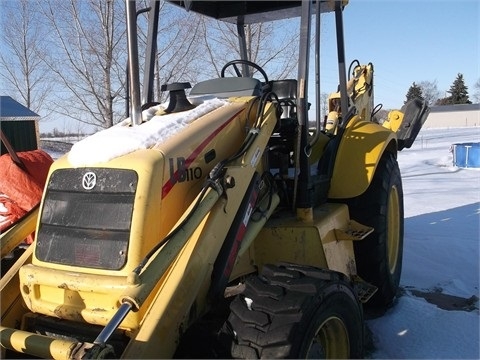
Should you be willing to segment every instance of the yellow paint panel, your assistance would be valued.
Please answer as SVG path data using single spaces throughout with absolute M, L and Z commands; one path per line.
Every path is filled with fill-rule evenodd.
M 331 184 L 328 196 L 331 198 L 351 198 L 360 195 L 366 191 L 371 182 L 377 165 L 382 155 L 387 148 L 396 152 L 396 134 L 376 123 L 361 121 L 356 117 L 350 121 L 350 122 L 341 141 L 336 158 Z
M 337 240 L 335 229 L 344 229 L 348 227 L 349 221 L 348 209 L 346 205 L 340 204 L 325 204 L 314 210 L 312 222 L 301 221 L 294 217 L 286 218 L 282 216 L 277 219 L 271 219 L 259 234 L 255 243 L 255 261 L 260 266 L 282 262 L 288 262 L 308 265 L 335 270 L 350 275 L 355 273 L 355 266 L 352 241 Z

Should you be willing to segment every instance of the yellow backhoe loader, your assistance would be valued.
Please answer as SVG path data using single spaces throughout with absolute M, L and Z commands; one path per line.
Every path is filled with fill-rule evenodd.
M 140 79 L 135 1 L 126 0 L 131 114 L 127 120 L 76 143 L 68 154 L 52 163 L 38 212 L 35 241 L 1 279 L 1 358 L 200 358 L 358 358 L 364 356 L 364 323 L 363 306 L 388 307 L 395 298 L 401 272 L 403 237 L 403 198 L 397 151 L 412 144 L 429 110 L 422 101 L 394 114 L 386 127 L 372 121 L 373 65 L 357 68 L 346 78 L 342 11 L 348 11 L 347 1 L 168 1 L 186 10 L 238 25 L 241 59 L 233 59 L 224 65 L 220 77 L 193 84 L 178 82 L 163 86 L 170 96 L 168 105 L 156 104 L 152 95 L 159 3 L 152 0 L 149 11 L 148 46 L 142 88 Z M 320 37 L 318 22 L 323 12 L 335 17 L 338 64 L 340 109 L 334 131 L 325 131 L 317 109 L 315 129 L 309 128 L 309 62 L 312 31 L 318 44 Z M 244 24 L 300 17 L 298 73 L 297 79 L 270 79 L 265 71 L 247 58 Z M 318 73 L 314 82 L 318 93 Z

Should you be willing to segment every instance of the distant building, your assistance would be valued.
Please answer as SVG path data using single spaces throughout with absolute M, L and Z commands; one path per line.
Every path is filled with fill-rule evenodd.
M 37 149 L 39 144 L 39 133 L 38 122 L 41 117 L 37 114 L 8 96 L 0 96 L 0 125 L 1 129 L 16 152 L 33 150 Z M 3 143 L 1 145 L 1 154 L 7 153 L 7 151 Z
M 480 126 L 480 104 L 457 104 L 455 105 L 432 106 L 430 109 L 430 113 L 422 128 L 437 128 L 460 127 L 471 127 Z

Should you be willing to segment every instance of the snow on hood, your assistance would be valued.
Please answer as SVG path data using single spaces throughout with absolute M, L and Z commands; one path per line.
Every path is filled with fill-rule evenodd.
M 155 113 L 159 110 L 161 106 L 155 106 L 143 111 L 142 117 L 145 122 L 140 125 L 130 127 L 131 120 L 128 118 L 110 128 L 98 132 L 74 144 L 71 149 L 68 155 L 69 162 L 75 167 L 87 166 L 100 162 L 105 162 L 117 157 L 130 153 L 137 150 L 151 148 L 156 144 L 165 141 L 191 123 L 202 116 L 226 104 L 228 100 L 216 99 L 207 100 L 192 110 L 164 115 L 156 116 Z

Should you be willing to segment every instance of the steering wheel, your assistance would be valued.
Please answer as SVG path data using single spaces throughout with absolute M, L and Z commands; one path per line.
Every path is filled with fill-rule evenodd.
M 221 70 L 221 78 L 225 77 L 225 73 L 226 69 L 232 66 L 235 72 L 238 77 L 243 77 L 243 76 L 237 65 L 238 64 L 244 64 L 254 68 L 260 72 L 264 79 L 264 83 L 267 84 L 269 80 L 267 75 L 263 69 L 258 65 L 252 62 L 247 60 L 237 59 L 238 60 L 233 60 L 224 65 L 222 69 Z

